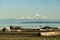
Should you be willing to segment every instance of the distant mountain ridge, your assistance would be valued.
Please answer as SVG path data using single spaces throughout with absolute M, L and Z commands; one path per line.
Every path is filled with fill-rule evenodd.
M 12 23 L 10 22 L 15 23 L 60 23 L 60 20 L 56 20 L 48 19 L 0 19 L 0 23 Z

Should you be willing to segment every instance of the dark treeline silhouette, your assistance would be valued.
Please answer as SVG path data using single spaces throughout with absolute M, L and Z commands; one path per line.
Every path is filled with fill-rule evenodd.
M 41 29 L 59 29 L 55 27 L 46 26 Z
M 4 28 L 3 27 L 2 32 L 6 32 L 6 28 Z
M 20 27 L 18 26 L 10 26 L 10 29 L 23 29 L 21 25 Z

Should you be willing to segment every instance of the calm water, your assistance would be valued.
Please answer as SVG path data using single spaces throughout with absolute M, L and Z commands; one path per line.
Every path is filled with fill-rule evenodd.
M 8 24 L 6 23 L 2 24 L 4 23 L 0 23 L 0 27 L 8 27 L 12 25 L 13 26 L 22 26 L 24 28 L 38 28 L 40 26 L 47 26 L 56 27 L 60 27 L 60 23 L 8 23 Z

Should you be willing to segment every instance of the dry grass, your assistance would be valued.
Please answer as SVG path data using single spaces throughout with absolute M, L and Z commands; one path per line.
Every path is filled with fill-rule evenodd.
M 37 37 L 39 36 L 25 36 L 13 35 L 1 35 L 0 38 L 0 40 L 60 40 L 60 36 L 53 36 L 47 37 L 41 36 Z
M 0 34 L 0 40 L 60 40 L 60 36 L 37 36 L 37 32 L 33 32 L 33 34 L 31 31 L 31 35 L 24 35 L 25 33 L 22 35 L 21 36 L 19 32 L 15 33 L 14 31 L 11 35 L 11 33 L 5 34 L 2 32 Z M 28 34 L 30 33 L 29 31 Z M 7 32 L 6 31 L 6 33 L 7 33 Z M 22 33 L 21 32 L 21 34 L 22 34 Z M 36 34 L 36 35 L 35 36 L 35 34 Z

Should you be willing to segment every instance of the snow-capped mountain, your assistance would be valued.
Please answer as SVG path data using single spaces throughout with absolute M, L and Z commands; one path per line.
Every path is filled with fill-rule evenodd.
M 10 22 L 15 23 L 60 23 L 60 20 L 56 20 L 48 18 L 48 17 L 37 14 L 36 15 L 24 17 L 22 17 L 19 19 L 0 19 L 0 23 L 12 23 Z
M 24 17 L 19 18 L 22 19 L 51 19 L 46 16 L 44 16 L 37 14 L 36 15 Z

